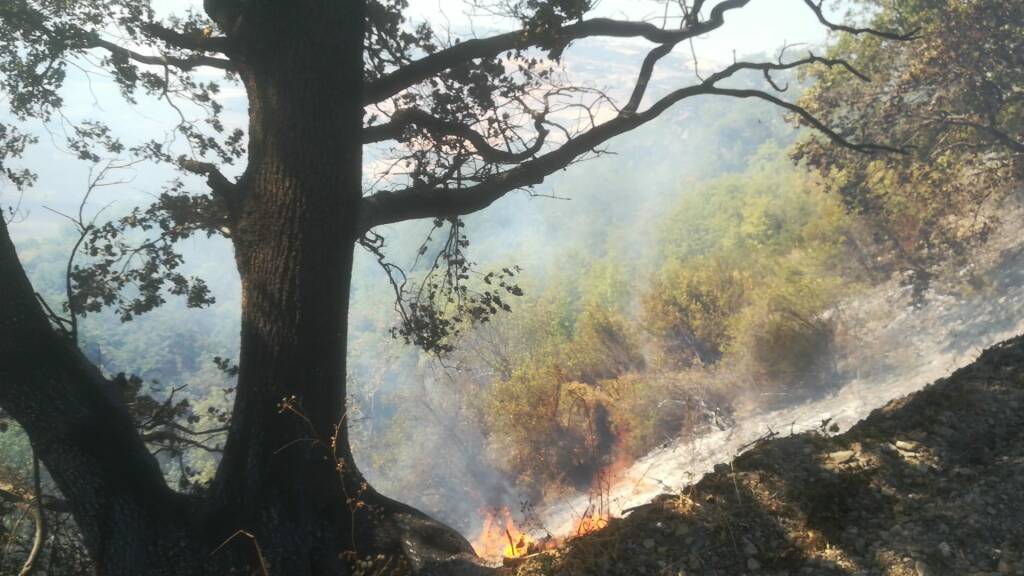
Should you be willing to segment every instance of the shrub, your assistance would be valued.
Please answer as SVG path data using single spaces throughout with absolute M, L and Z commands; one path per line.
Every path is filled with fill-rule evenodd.
M 675 261 L 668 263 L 653 281 L 651 289 L 643 300 L 643 316 L 647 330 L 658 339 L 663 365 L 673 368 L 680 368 L 693 365 L 711 365 L 718 362 L 729 342 L 733 317 L 745 306 L 751 286 L 750 275 L 727 265 L 717 258 L 702 258 L 686 263 Z
M 516 372 L 511 379 L 496 383 L 489 397 L 487 427 L 491 434 L 492 448 L 508 471 L 515 475 L 523 486 L 539 492 L 546 486 L 563 485 L 579 488 L 586 487 L 610 456 L 616 434 L 608 414 L 608 398 L 595 387 L 583 383 L 566 381 L 564 372 L 555 364 L 541 369 L 523 369 Z
M 718 368 L 695 367 L 676 372 L 629 374 L 612 381 L 603 382 L 602 387 L 613 400 L 611 417 L 619 434 L 616 450 L 630 458 L 637 458 L 662 445 L 677 438 L 689 436 L 706 430 L 715 425 L 715 419 L 722 426 L 732 417 L 729 398 L 732 394 L 730 380 L 723 378 Z
M 835 321 L 825 313 L 833 301 L 837 286 L 824 279 L 793 274 L 786 274 L 761 288 L 754 300 L 737 318 L 732 327 L 734 337 L 727 352 L 728 362 L 744 369 L 753 383 L 753 392 L 789 394 L 806 392 L 813 393 L 831 388 L 835 381 Z

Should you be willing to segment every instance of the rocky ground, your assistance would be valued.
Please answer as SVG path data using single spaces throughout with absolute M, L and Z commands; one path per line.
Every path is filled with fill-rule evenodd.
M 842 435 L 832 435 L 827 424 L 818 431 L 786 437 L 764 438 L 728 465 L 719 465 L 699 482 L 677 494 L 663 494 L 597 532 L 567 541 L 561 548 L 540 554 L 505 572 L 525 576 L 557 574 L 630 575 L 875 575 L 898 576 L 951 575 L 1024 575 L 1024 336 L 990 348 L 974 363 L 920 391 L 889 403 Z

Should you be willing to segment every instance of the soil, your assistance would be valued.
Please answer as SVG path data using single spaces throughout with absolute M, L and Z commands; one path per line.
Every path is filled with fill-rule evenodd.
M 569 541 L 503 572 L 520 576 L 559 575 L 737 575 L 794 576 L 803 574 L 913 576 L 938 575 L 1024 575 L 1024 337 L 1017 337 L 985 351 L 977 361 L 915 393 L 888 403 L 843 434 L 833 435 L 827 422 L 818 431 L 760 440 L 729 464 L 721 464 L 696 484 L 632 509 L 625 517 L 611 520 L 606 528 Z

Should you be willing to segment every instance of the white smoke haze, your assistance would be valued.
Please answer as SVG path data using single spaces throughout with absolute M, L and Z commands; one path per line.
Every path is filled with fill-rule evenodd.
M 581 517 L 599 499 L 617 516 L 659 494 L 677 492 L 764 435 L 797 433 L 819 428 L 824 420 L 845 429 L 888 401 L 918 389 L 972 361 L 983 349 L 1024 330 L 1024 274 L 1020 273 L 1024 249 L 1015 231 L 1023 220 L 1018 209 L 1005 213 L 1003 233 L 989 242 L 976 266 L 990 271 L 990 291 L 965 293 L 960 286 L 938 283 L 928 297 L 929 304 L 921 310 L 912 305 L 909 289 L 894 279 L 847 299 L 831 312 L 844 335 L 837 363 L 840 381 L 828 384 L 835 392 L 808 400 L 759 402 L 755 399 L 737 398 L 737 412 L 724 429 L 708 428 L 700 436 L 675 439 L 619 472 L 610 485 L 574 493 L 558 492 L 546 500 L 532 499 L 501 471 L 501 454 L 489 452 L 484 431 L 475 427 L 465 410 L 466 395 L 484 389 L 498 376 L 479 369 L 473 375 L 478 388 L 460 390 L 449 376 L 460 368 L 425 359 L 404 364 L 410 371 L 394 370 L 388 387 L 406 391 L 420 418 L 409 451 L 411 462 L 429 455 L 421 466 L 407 467 L 408 461 L 381 469 L 372 465 L 374 455 L 395 448 L 370 441 L 356 449 L 376 486 L 449 522 L 472 538 L 485 520 L 483 508 L 508 507 L 518 521 L 534 527 L 534 536 L 570 536 L 578 530 Z M 659 126 L 627 136 L 616 148 L 618 155 L 577 166 L 544 187 L 571 201 L 519 196 L 499 202 L 489 213 L 469 218 L 472 257 L 480 262 L 524 265 L 527 284 L 542 286 L 554 266 L 598 260 L 612 250 L 636 259 L 653 252 L 654 224 L 663 216 L 663 205 L 687 188 L 681 184 L 740 170 L 762 141 L 789 142 L 794 135 L 768 109 L 755 106 L 740 113 L 735 127 L 721 121 L 721 113 L 727 106 L 749 106 L 708 102 L 684 107 Z M 744 152 L 734 153 L 736 141 L 720 142 L 731 135 L 756 133 L 761 128 L 762 139 L 751 137 Z M 629 246 L 603 240 L 607 226 L 628 231 Z M 479 350 L 469 349 L 478 366 L 487 364 Z

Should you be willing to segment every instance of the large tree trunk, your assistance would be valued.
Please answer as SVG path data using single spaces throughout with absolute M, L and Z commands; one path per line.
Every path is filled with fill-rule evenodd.
M 349 445 L 345 407 L 345 360 L 350 283 L 362 185 L 362 91 L 364 7 L 361 2 L 310 0 L 299 2 L 256 2 L 247 8 L 238 27 L 231 32 L 244 57 L 241 72 L 250 100 L 250 165 L 241 181 L 233 237 L 243 290 L 240 370 L 233 421 L 213 493 L 229 520 L 217 530 L 224 535 L 241 529 L 253 535 L 275 574 L 339 574 L 349 559 L 379 554 L 400 555 L 417 568 L 437 559 L 473 552 L 464 538 L 412 509 L 382 497 L 368 486 L 355 465 Z

